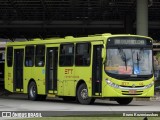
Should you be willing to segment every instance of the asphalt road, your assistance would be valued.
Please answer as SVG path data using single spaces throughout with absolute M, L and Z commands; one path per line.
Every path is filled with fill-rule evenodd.
M 108 111 L 112 112 L 117 111 L 160 111 L 160 101 L 133 101 L 128 105 L 120 105 L 116 102 L 115 101 L 103 100 L 96 100 L 94 104 L 92 105 L 84 105 L 78 104 L 74 102 L 64 102 L 63 100 L 59 99 L 48 99 L 45 101 L 31 101 L 27 99 L 27 95 L 19 95 L 19 94 L 17 95 L 1 96 L 0 99 L 0 111 L 98 111 L 96 112 L 103 111 Z
M 93 105 L 82 105 L 75 102 L 66 102 L 59 98 L 58 99 L 48 98 L 47 100 L 43 101 L 31 101 L 27 99 L 27 95 L 21 94 L 1 94 L 0 97 L 0 120 L 3 119 L 3 120 L 7 119 L 16 119 L 26 117 L 41 117 L 64 116 L 103 116 L 117 116 L 130 115 L 134 115 L 135 113 L 142 114 L 142 115 L 147 113 L 148 114 L 158 115 L 160 118 L 160 100 L 154 101 L 137 101 L 133 100 L 129 105 L 120 105 L 116 102 L 115 101 L 103 100 L 97 99 Z M 4 115 L 10 115 L 10 117 L 6 116 Z

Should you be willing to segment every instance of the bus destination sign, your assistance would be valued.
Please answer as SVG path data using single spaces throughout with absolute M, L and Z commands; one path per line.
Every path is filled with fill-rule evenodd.
M 117 45 L 123 45 L 121 44 L 126 45 L 145 45 L 145 43 L 146 45 L 145 40 L 141 39 L 142 40 L 138 39 L 140 40 L 136 39 L 114 39 L 114 44 Z

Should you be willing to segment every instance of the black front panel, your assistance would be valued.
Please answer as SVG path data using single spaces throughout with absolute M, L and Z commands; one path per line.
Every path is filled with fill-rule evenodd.
M 102 45 L 94 45 L 93 50 L 93 60 L 92 75 L 92 95 L 95 95 L 95 93 L 98 93 L 100 97 L 100 95 L 101 91 L 102 93 L 101 87 L 102 89 L 102 60 L 101 55 L 102 49 Z
M 48 94 L 48 90 L 57 90 L 57 69 L 58 55 L 58 47 L 53 47 L 51 48 L 47 48 L 47 55 L 46 70 L 46 84 L 47 82 L 46 86 L 46 90 Z
M 19 90 L 23 89 L 23 62 L 24 50 L 22 49 L 18 49 L 14 50 L 14 70 L 13 68 L 14 72 L 13 71 L 14 75 L 14 91 L 16 91 L 16 88 L 21 89 Z

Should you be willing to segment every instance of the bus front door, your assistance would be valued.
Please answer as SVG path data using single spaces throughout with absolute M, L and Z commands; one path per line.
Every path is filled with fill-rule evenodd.
M 21 92 L 23 92 L 23 63 L 24 49 L 15 49 L 14 52 L 14 70 L 13 68 L 14 72 L 13 70 L 14 78 L 14 83 L 13 87 L 14 91 Z
M 57 64 L 58 60 L 58 47 L 48 47 L 47 50 L 46 66 L 46 92 L 49 93 L 50 93 L 51 90 L 51 93 L 55 93 L 53 92 L 57 91 L 57 66 L 58 62 Z
M 93 59 L 92 63 L 93 61 L 92 72 L 92 95 L 95 96 L 101 96 L 102 88 L 102 60 L 101 55 L 102 49 L 102 45 L 93 45 L 93 57 L 92 61 Z

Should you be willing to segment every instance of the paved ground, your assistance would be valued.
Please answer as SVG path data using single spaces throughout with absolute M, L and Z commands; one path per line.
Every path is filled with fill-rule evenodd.
M 106 100 L 96 100 L 94 105 L 83 105 L 72 102 L 68 103 L 60 99 L 48 99 L 45 101 L 33 101 L 27 100 L 27 95 L 10 95 L 8 96 L 4 96 L 0 98 L 0 111 L 160 111 L 160 101 L 131 101 L 133 102 L 126 106 L 124 105 L 120 105 L 116 103 L 118 102 Z
M 31 101 L 27 99 L 27 95 L 21 94 L 11 94 L 7 92 L 1 87 L 0 90 L 0 116 L 1 116 L 3 111 L 21 112 L 30 111 L 28 112 L 34 111 L 32 112 L 42 111 L 43 115 L 48 116 L 57 116 L 76 115 L 94 115 L 98 114 L 102 115 L 111 114 L 122 114 L 125 112 L 138 112 L 138 111 L 142 112 L 146 111 L 147 112 L 156 112 L 160 113 L 160 94 L 158 94 L 149 101 L 145 101 L 141 99 L 137 99 L 133 101 L 128 105 L 120 105 L 116 102 L 115 101 L 103 100 L 96 100 L 94 105 L 84 105 L 78 104 L 74 102 L 65 102 L 61 99 L 57 99 L 49 98 L 45 101 Z M 139 100 L 141 101 L 136 101 Z
M 53 99 L 49 98 L 45 101 L 31 101 L 27 99 L 27 95 L 15 94 L 17 95 L 1 96 L 0 97 L 0 120 L 1 118 L 2 112 L 6 111 L 11 112 L 12 116 L 14 116 L 13 112 L 18 112 L 22 113 L 27 111 L 32 113 L 33 112 L 38 112 L 42 113 L 42 116 L 63 116 L 85 115 L 93 115 L 104 116 L 110 114 L 118 114 L 122 115 L 125 113 L 138 113 L 144 113 L 144 111 L 148 113 L 155 113 L 160 112 L 160 101 L 133 101 L 128 105 L 120 105 L 114 101 L 104 100 L 96 100 L 94 105 L 84 105 L 78 104 L 74 102 L 64 102 L 63 100 L 59 99 Z

